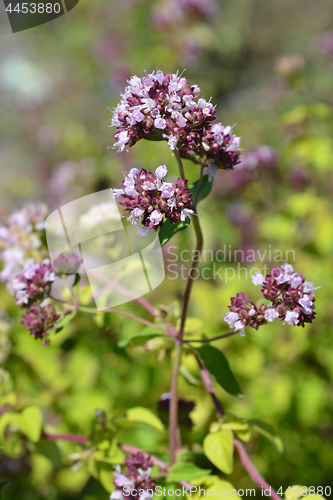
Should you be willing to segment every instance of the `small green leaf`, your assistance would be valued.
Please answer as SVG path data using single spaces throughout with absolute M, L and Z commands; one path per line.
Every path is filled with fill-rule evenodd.
M 249 429 L 249 425 L 248 422 L 240 418 L 230 414 L 228 414 L 223 417 L 222 422 L 223 427 L 228 428 L 235 431 L 245 431 Z
M 250 419 L 252 420 L 248 420 L 248 424 L 254 429 L 258 431 L 260 433 L 267 439 L 272 442 L 280 453 L 283 453 L 284 449 L 284 447 L 281 439 L 276 431 L 273 427 L 268 424 L 256 419 Z
M 225 415 L 222 420 L 221 424 L 223 428 L 228 428 L 234 431 L 238 438 L 245 442 L 249 442 L 251 437 L 251 433 L 249 425 L 245 420 L 230 414 L 231 415 Z
M 171 223 L 169 219 L 166 219 L 163 223 L 163 224 L 159 230 L 158 235 L 160 242 L 161 247 L 165 245 L 177 232 L 185 230 L 190 224 L 192 222 L 188 216 L 184 222 L 180 222 L 180 221 L 175 224 Z
M 226 481 L 215 475 L 210 475 L 205 482 L 205 489 L 217 490 L 219 498 L 224 496 L 227 498 L 233 497 L 234 500 L 242 500 L 240 496 L 236 493 L 237 489 L 230 482 Z M 246 491 L 251 491 L 250 489 Z M 221 490 L 221 494 L 219 493 Z
M 21 419 L 20 430 L 33 442 L 37 442 L 40 438 L 42 427 L 43 419 L 42 412 L 41 408 L 35 406 L 31 406 L 24 409 L 21 414 Z
M 251 433 L 250 429 L 246 429 L 248 430 L 240 431 L 242 430 L 236 431 L 235 432 L 235 433 L 239 439 L 245 442 L 249 442 L 251 438 Z
M 81 277 L 81 276 L 78 272 L 77 274 L 76 272 L 75 277 L 72 287 L 73 288 L 77 285 L 79 284 Z
M 149 141 L 154 141 L 154 142 L 158 141 L 162 141 L 165 140 L 160 132 L 154 131 L 154 132 L 144 135 L 142 138 Z
M 221 430 L 213 434 L 209 434 L 205 437 L 203 445 L 204 449 L 204 452 L 207 457 L 218 469 L 227 474 L 231 474 L 233 471 L 233 453 L 234 449 L 233 442 L 233 434 L 230 429 L 222 428 Z
M 149 340 L 158 336 L 165 336 L 163 333 L 153 327 L 148 327 L 137 333 L 133 334 L 127 338 L 123 339 L 120 339 L 117 344 L 120 348 L 126 347 L 128 345 L 132 343 L 135 345 L 140 345 L 147 342 Z
M 177 463 L 172 466 L 169 475 L 170 482 L 171 481 L 179 482 L 184 481 L 190 481 L 199 479 L 210 474 L 211 470 L 206 469 L 202 469 L 193 464 L 189 463 Z
M 208 176 L 204 174 L 202 182 L 198 199 L 198 203 L 204 199 L 210 194 L 212 187 L 213 183 L 213 179 L 209 180 Z M 192 200 L 194 200 L 197 192 L 199 181 L 199 179 L 189 186 L 190 191 L 192 194 Z
M 73 312 L 68 314 L 67 314 L 64 316 L 58 321 L 55 333 L 59 333 L 76 315 L 76 311 Z
M 227 360 L 222 352 L 215 348 L 209 345 L 195 349 L 201 358 L 207 370 L 214 376 L 216 380 L 223 389 L 227 392 L 233 395 L 238 396 L 243 394 L 230 368 Z
M 135 407 L 130 409 L 126 413 L 127 419 L 130 421 L 141 422 L 146 424 L 160 431 L 164 431 L 164 426 L 162 422 L 153 412 L 146 408 L 142 407 Z

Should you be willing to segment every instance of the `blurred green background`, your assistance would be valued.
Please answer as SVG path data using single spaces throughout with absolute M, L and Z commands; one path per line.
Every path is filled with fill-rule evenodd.
M 285 447 L 283 455 L 258 435 L 246 446 L 258 470 L 276 489 L 294 484 L 332 486 L 333 448 L 333 354 L 332 345 L 333 321 L 333 209 L 333 31 L 333 5 L 331 0 L 281 0 L 277 2 L 258 0 L 163 1 L 135 0 L 82 0 L 69 14 L 44 26 L 17 34 L 10 34 L 6 18 L 1 19 L 0 76 L 0 164 L 0 217 L 3 223 L 13 210 L 32 200 L 44 201 L 51 210 L 66 202 L 108 187 L 117 187 L 124 171 L 134 167 L 152 169 L 166 163 L 171 175 L 177 176 L 177 163 L 165 143 L 140 142 L 126 155 L 111 150 L 113 130 L 109 128 L 111 113 L 130 76 L 159 68 L 166 73 L 184 69 L 191 84 L 199 84 L 206 98 L 217 104 L 217 115 L 222 124 L 237 124 L 235 132 L 242 137 L 245 158 L 262 145 L 271 146 L 277 159 L 270 165 L 245 166 L 236 172 L 220 171 L 211 195 L 199 208 L 207 249 L 241 249 L 295 251 L 295 269 L 317 285 L 316 321 L 303 329 L 274 324 L 213 344 L 224 350 L 246 396 L 240 400 L 216 389 L 227 411 L 240 417 L 261 419 L 277 428 Z M 92 318 L 80 313 L 74 322 L 52 339 L 50 347 L 41 349 L 20 323 L 20 311 L 1 285 L 0 347 L 0 407 L 10 405 L 17 410 L 29 404 L 42 406 L 46 431 L 89 435 L 96 419 L 95 409 L 104 410 L 108 417 L 123 415 L 130 406 L 144 406 L 155 411 L 160 394 L 169 391 L 170 365 L 169 345 L 153 340 L 144 347 L 117 348 L 117 340 L 141 329 L 130 320 L 112 316 Z M 26 444 L 2 452 L 1 479 L 11 481 L 2 492 L 5 500 L 79 499 L 95 500 L 109 497 L 107 492 L 85 467 L 74 467 L 68 456 L 79 450 L 79 445 L 60 442 L 46 450 L 44 443 Z M 231 297 L 242 290 L 256 301 L 260 295 L 244 272 L 229 281 L 198 279 L 194 286 L 188 326 L 189 336 L 204 333 L 211 337 L 228 330 L 223 320 Z M 192 417 L 195 424 L 189 440 L 200 444 L 214 418 L 214 407 L 203 389 L 180 379 L 180 395 L 197 402 Z M 168 279 L 147 297 L 155 306 L 181 300 L 186 281 Z M 155 453 L 160 446 L 157 437 L 141 429 L 122 438 Z M 237 459 L 231 482 L 238 488 L 250 488 L 254 485 Z M 171 241 L 181 250 L 195 245 L 191 228 Z M 192 182 L 199 177 L 197 167 L 185 161 L 186 174 Z M 189 356 L 183 363 L 196 378 L 200 375 Z M 218 267 L 237 269 L 238 262 L 225 262 Z M 137 303 L 123 308 L 142 315 Z M 251 269 L 264 263 L 241 263 Z

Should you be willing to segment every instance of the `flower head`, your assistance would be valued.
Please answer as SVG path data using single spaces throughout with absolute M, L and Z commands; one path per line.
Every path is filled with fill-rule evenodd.
M 185 221 L 187 217 L 194 213 L 192 199 L 192 195 L 187 186 L 187 181 L 178 179 L 174 184 L 163 181 L 167 171 L 166 165 L 162 165 L 157 168 L 155 172 L 147 172 L 144 168 L 140 171 L 133 169 L 126 175 L 124 180 L 121 184 L 121 189 L 113 189 L 114 198 L 122 197 L 120 203 L 130 215 L 126 218 L 138 227 L 138 235 L 142 237 L 148 236 L 150 227 L 156 230 L 163 224 L 164 217 L 174 224 L 179 221 Z
M 42 263 L 33 261 L 28 262 L 21 274 L 17 275 L 13 280 L 11 285 L 14 292 L 14 295 L 17 305 L 26 306 L 33 301 L 37 299 L 42 299 L 49 293 L 52 283 L 55 279 L 55 275 L 50 260 L 46 259 Z
M 140 78 L 135 75 L 130 79 L 120 102 L 113 111 L 113 116 L 111 125 L 117 128 L 114 136 L 116 141 L 112 147 L 121 152 L 127 147 L 131 147 L 141 138 L 161 140 L 166 140 L 171 151 L 177 148 L 182 158 L 190 158 L 196 161 L 200 158 L 205 158 L 220 168 L 231 169 L 239 162 L 240 140 L 233 132 L 233 127 L 228 126 L 224 127 L 221 123 L 213 123 L 216 119 L 216 110 L 212 103 L 200 96 L 200 88 L 196 85 L 190 85 L 185 77 L 178 74 L 164 74 L 160 69 Z
M 153 463 L 149 455 L 138 452 L 130 457 L 126 457 L 125 462 L 126 471 L 122 472 L 120 465 L 116 465 L 114 474 L 115 476 L 114 483 L 116 490 L 110 496 L 110 500 L 123 500 L 124 497 L 123 490 L 126 486 L 126 498 L 138 500 L 144 498 L 148 500 L 151 499 L 155 488 L 155 481 L 150 478 L 151 470 Z M 133 489 L 133 495 L 131 492 Z M 128 489 L 130 490 L 128 494 Z
M 293 267 L 289 264 L 284 264 L 279 268 L 273 267 L 271 273 L 264 276 L 257 272 L 252 278 L 253 283 L 262 287 L 261 290 L 264 298 L 272 303 L 269 306 L 265 304 L 257 306 L 251 301 L 247 297 L 244 293 L 238 293 L 236 297 L 231 298 L 231 305 L 224 319 L 235 332 L 238 331 L 244 332 L 245 327 L 251 327 L 257 329 L 262 325 L 277 319 L 283 321 L 283 324 L 295 325 L 304 327 L 305 323 L 312 323 L 315 316 L 314 307 L 315 298 L 314 295 L 316 287 L 310 282 L 305 280 L 301 274 L 294 271 Z

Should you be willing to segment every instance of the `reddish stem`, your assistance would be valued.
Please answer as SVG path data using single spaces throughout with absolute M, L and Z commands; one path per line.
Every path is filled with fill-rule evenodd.
M 201 343 L 205 343 L 210 342 L 216 340 L 222 339 L 233 335 L 238 332 L 235 332 L 233 331 L 222 335 L 207 339 L 192 339 L 182 340 L 182 343 L 190 343 L 194 342 Z
M 170 467 L 164 462 L 157 457 L 141 449 L 131 445 L 125 444 L 118 445 L 125 453 L 130 454 L 142 453 L 145 457 L 149 457 L 155 465 L 157 465 L 162 470 L 168 472 Z M 52 440 L 60 440 L 74 442 L 83 444 L 88 441 L 85 436 L 77 435 L 72 435 L 56 434 L 52 434 L 42 433 L 41 437 L 45 439 Z M 188 482 L 182 481 L 184 482 L 179 483 L 186 488 L 190 488 L 191 486 Z
M 61 440 L 66 441 L 79 443 L 83 444 L 87 442 L 87 438 L 84 436 L 72 434 L 65 435 L 61 434 L 53 434 L 43 433 L 42 432 L 41 437 L 48 440 Z
M 250 476 L 253 480 L 260 488 L 267 489 L 272 492 L 269 496 L 275 500 L 281 500 L 280 496 L 276 493 L 273 489 L 262 477 L 256 469 L 252 463 L 245 449 L 240 441 L 234 438 L 234 445 L 239 455 L 241 461 L 244 467 L 247 471 Z

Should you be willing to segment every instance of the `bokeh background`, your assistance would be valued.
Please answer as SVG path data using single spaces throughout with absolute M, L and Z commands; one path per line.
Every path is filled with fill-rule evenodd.
M 276 489 L 294 484 L 332 486 L 333 448 L 332 412 L 333 408 L 333 307 L 333 218 L 332 207 L 333 185 L 333 5 L 331 0 L 280 0 L 274 3 L 261 0 L 82 0 L 74 10 L 50 24 L 14 35 L 9 30 L 6 18 L 1 19 L 0 48 L 0 165 L 0 221 L 29 201 L 44 201 L 51 211 L 67 201 L 119 184 L 123 171 L 134 167 L 152 169 L 166 163 L 172 177 L 177 175 L 177 163 L 165 143 L 140 142 L 126 155 L 111 150 L 113 130 L 109 128 L 111 113 L 130 76 L 159 68 L 166 73 L 186 69 L 186 77 L 217 104 L 217 115 L 222 124 L 236 124 L 235 132 L 242 137 L 243 160 L 236 172 L 219 172 L 211 196 L 199 205 L 206 247 L 215 251 L 229 245 L 231 249 L 296 251 L 295 269 L 317 285 L 316 321 L 303 329 L 275 324 L 213 344 L 224 351 L 246 397 L 238 399 L 216 389 L 228 412 L 246 418 L 258 418 L 274 426 L 284 442 L 284 453 L 280 455 L 273 445 L 256 434 L 247 447 L 257 468 Z M 108 417 L 121 416 L 130 406 L 144 406 L 155 411 L 161 394 L 169 390 L 170 346 L 156 341 L 140 347 L 118 348 L 117 341 L 141 327 L 118 316 L 92 317 L 82 314 L 53 339 L 49 347 L 41 349 L 20 323 L 21 315 L 12 298 L 1 285 L 0 358 L 0 407 L 8 405 L 18 409 L 32 403 L 43 407 L 46 430 L 89 435 L 96 419 L 96 409 L 105 411 Z M 1 478 L 11 482 L 3 491 L 4 500 L 56 500 L 109 498 L 107 492 L 86 467 L 75 466 L 68 457 L 79 449 L 77 444 L 60 442 L 49 448 L 43 442 L 24 446 L 9 453 L 2 451 Z M 261 295 L 244 273 L 229 282 L 199 279 L 195 282 L 187 334 L 215 336 L 228 330 L 223 320 L 231 297 L 241 290 L 257 301 Z M 180 379 L 180 394 L 196 402 L 192 417 L 195 424 L 189 440 L 201 442 L 214 418 L 214 407 L 202 388 Z M 186 282 L 168 279 L 146 298 L 175 314 Z M 142 429 L 124 434 L 123 439 L 155 453 L 160 444 L 157 437 Z M 254 486 L 237 459 L 235 469 L 230 479 L 237 488 L 249 488 Z M 181 250 L 195 245 L 191 228 L 171 241 Z M 198 178 L 197 167 L 185 162 L 186 173 L 191 182 Z M 194 377 L 199 376 L 193 361 L 185 356 L 184 364 Z M 238 262 L 226 262 L 219 266 L 237 269 Z M 137 305 L 129 304 L 126 309 L 142 314 Z M 255 267 L 252 261 L 241 266 Z

